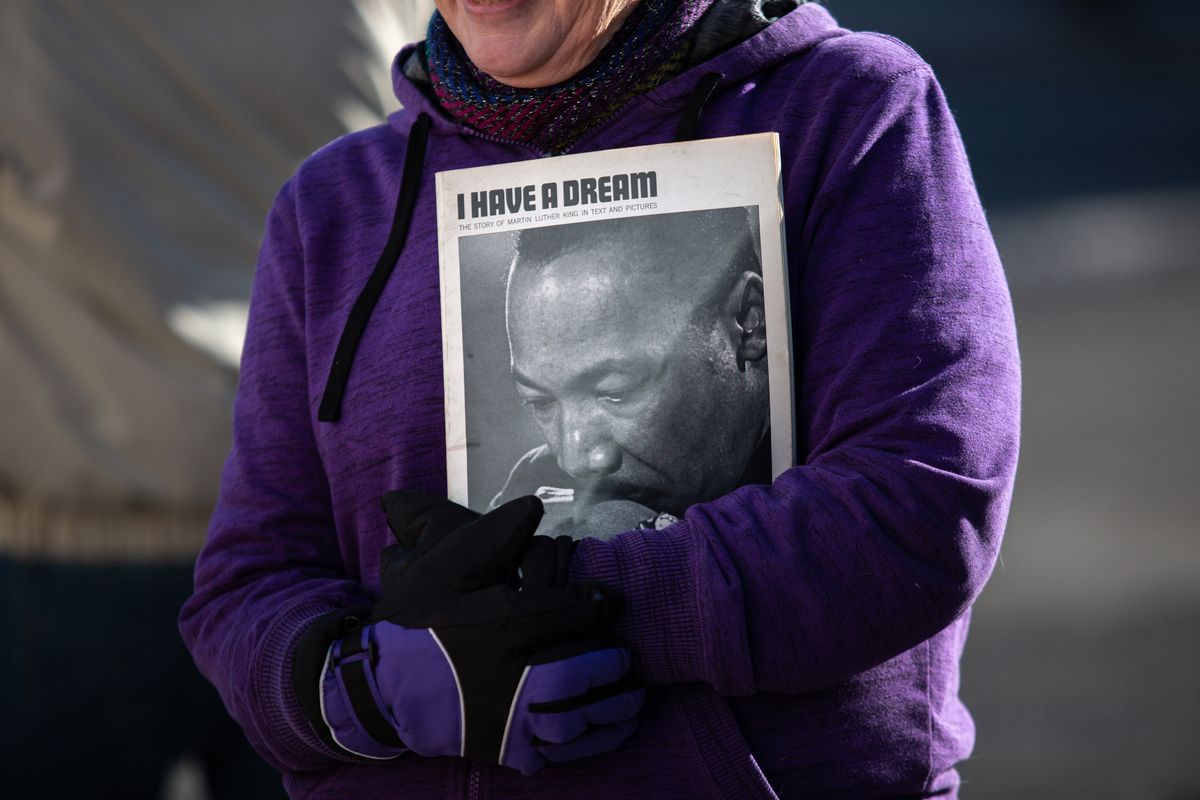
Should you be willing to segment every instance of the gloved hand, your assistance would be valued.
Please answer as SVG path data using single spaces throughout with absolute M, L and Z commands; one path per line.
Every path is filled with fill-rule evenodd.
M 447 499 L 409 491 L 388 491 L 380 500 L 397 543 L 384 549 L 381 559 L 381 569 L 398 576 L 408 564 L 433 548 L 447 535 L 462 526 L 479 518 L 480 514 Z M 517 577 L 518 584 L 525 588 L 565 586 L 570 559 L 578 542 L 569 535 L 550 536 L 536 535 L 530 538 L 521 556 Z
M 535 535 L 530 541 L 522 555 L 519 570 L 521 585 L 525 588 L 550 587 L 558 587 L 567 585 L 570 561 L 578 541 L 568 535 L 561 535 L 554 537 Z
M 618 597 L 599 584 L 511 586 L 515 568 L 542 516 L 539 500 L 522 497 L 480 518 L 416 495 L 389 508 L 389 521 L 405 550 L 392 550 L 383 560 L 383 594 L 363 626 L 341 624 L 347 635 L 329 647 L 320 673 L 320 720 L 337 746 L 368 758 L 391 758 L 409 749 L 424 755 L 461 755 L 534 773 L 547 761 L 565 761 L 612 750 L 631 734 L 645 693 L 622 680 L 629 667 L 629 652 L 604 632 Z
M 397 542 L 383 549 L 381 556 L 381 575 L 390 575 L 394 578 L 403 572 L 409 564 L 434 548 L 446 536 L 463 526 L 480 518 L 479 513 L 444 498 L 411 491 L 388 491 L 379 499 L 389 527 Z

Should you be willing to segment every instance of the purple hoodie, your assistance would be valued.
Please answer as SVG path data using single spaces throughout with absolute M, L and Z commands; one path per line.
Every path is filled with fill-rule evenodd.
M 532 777 L 459 759 L 407 756 L 385 763 L 355 763 L 324 748 L 301 712 L 290 677 L 291 654 L 306 625 L 331 610 L 370 603 L 378 588 L 378 555 L 390 538 L 377 499 L 389 488 L 445 492 L 442 379 L 433 175 L 436 171 L 532 158 L 541 154 L 477 135 L 445 116 L 418 86 L 396 72 L 396 92 L 404 107 L 386 125 L 343 137 L 312 156 L 283 188 L 270 215 L 255 281 L 229 457 L 213 522 L 180 627 L 194 656 L 261 753 L 284 772 L 287 789 L 297 797 L 772 797 L 955 796 L 955 764 L 972 750 L 973 723 L 958 698 L 958 670 L 970 606 L 991 572 L 1004 527 L 1017 455 L 1019 375 L 1011 302 L 954 122 L 930 69 L 907 47 L 885 36 L 845 32 L 818 6 L 808 3 L 736 46 L 634 100 L 576 144 L 577 151 L 670 141 L 688 93 L 706 73 L 722 76 L 700 119 L 700 137 L 777 130 L 782 145 L 800 463 L 769 485 L 746 486 L 691 511 L 665 531 L 630 531 L 609 541 L 583 540 L 572 563 L 572 576 L 599 579 L 622 590 L 627 604 L 616 625 L 650 689 L 638 732 L 616 752 L 546 769 Z M 412 232 L 358 347 L 339 423 L 317 422 L 317 411 L 337 339 L 388 235 L 410 126 L 421 110 L 434 118 Z

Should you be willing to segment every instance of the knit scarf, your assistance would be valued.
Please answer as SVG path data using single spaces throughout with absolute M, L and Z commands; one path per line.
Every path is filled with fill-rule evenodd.
M 504 141 L 527 144 L 545 153 L 562 153 L 571 147 L 585 132 L 613 114 L 630 99 L 653 88 L 683 71 L 694 26 L 714 0 L 641 0 L 591 65 L 565 82 L 548 87 L 521 89 L 504 85 L 480 70 L 471 62 L 439 13 L 433 13 L 425 45 L 428 73 L 437 101 L 448 113 L 475 130 Z

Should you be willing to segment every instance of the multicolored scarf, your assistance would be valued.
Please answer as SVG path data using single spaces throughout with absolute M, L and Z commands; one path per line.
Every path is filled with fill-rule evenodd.
M 684 70 L 693 28 L 714 0 L 641 0 L 593 63 L 568 81 L 544 88 L 522 89 L 506 86 L 480 70 L 471 62 L 439 13 L 434 12 L 425 45 L 428 73 L 438 102 L 447 112 L 470 127 L 498 139 L 530 145 L 546 153 L 563 153 L 588 130 L 617 111 L 630 99 L 653 88 Z

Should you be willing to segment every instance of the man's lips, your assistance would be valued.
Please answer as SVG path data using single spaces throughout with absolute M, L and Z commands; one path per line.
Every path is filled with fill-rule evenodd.
M 579 481 L 579 489 L 576 493 L 575 502 L 589 504 L 611 499 L 620 499 L 629 500 L 651 507 L 660 502 L 665 493 L 650 486 L 609 478 L 590 482 Z

